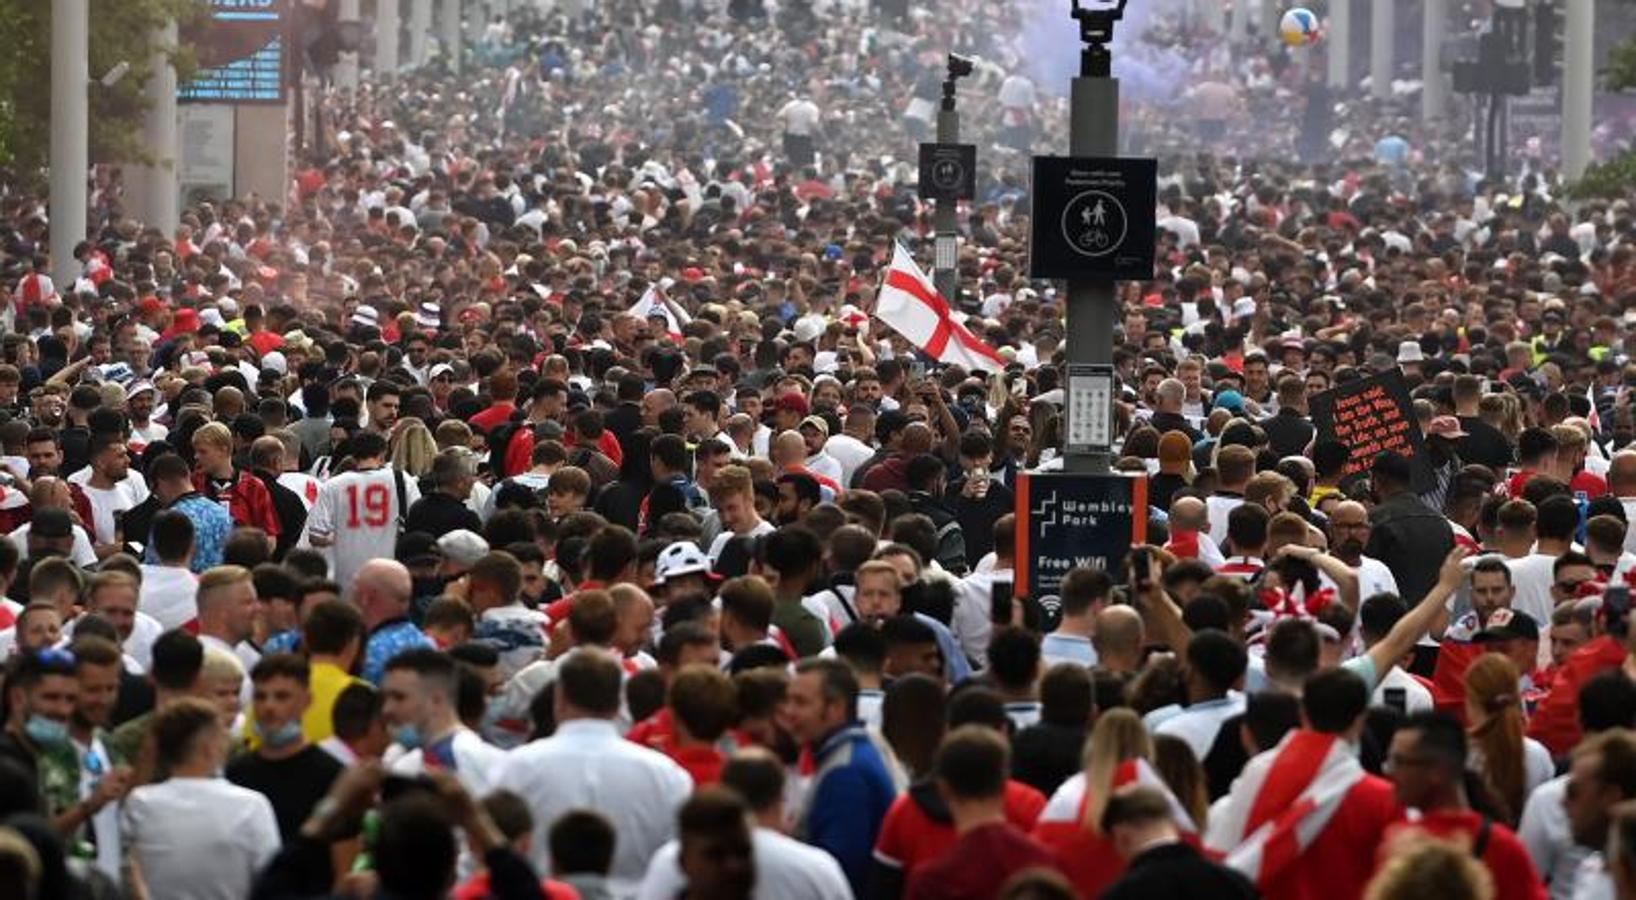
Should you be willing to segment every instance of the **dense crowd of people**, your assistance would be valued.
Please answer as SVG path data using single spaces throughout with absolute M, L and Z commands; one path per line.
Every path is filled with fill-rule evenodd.
M 974 898 L 1223 897 L 1513 900 L 1636 897 L 1636 645 L 1628 620 L 1636 567 L 1636 224 L 1629 199 L 1566 206 L 1556 175 L 1533 158 L 1511 179 L 1483 178 L 1453 135 L 1315 82 L 1319 54 L 1224 44 L 1186 21 L 1148 20 L 1115 50 L 1196 84 L 1168 95 L 1142 82 L 1125 112 L 1133 143 L 1160 157 L 1157 264 L 1151 280 L 1121 286 L 1113 470 L 1146 483 L 1147 527 L 1123 557 L 1069 570 L 1053 597 L 1023 596 L 1018 475 L 1065 469 L 1063 286 L 1028 278 L 1029 154 L 1066 148 L 1064 100 L 1042 83 L 1007 3 L 948 3 L 565 0 L 494 18 L 470 34 L 463 75 L 434 64 L 325 95 L 290 197 L 192 203 L 172 234 L 127 217 L 118 170 L 99 169 L 76 279 L 53 281 L 42 199 L 8 186 L 0 199 L 0 545 L 0 896 L 28 898 Z M 915 196 L 914 147 L 931 134 L 948 51 L 977 61 L 959 93 L 967 138 L 979 146 L 978 198 L 960 209 L 959 293 L 944 303 L 974 366 L 875 315 L 896 248 L 929 260 L 932 209 Z M 1403 385 L 1415 452 L 1359 452 L 1311 414 L 1315 397 L 1372 379 Z

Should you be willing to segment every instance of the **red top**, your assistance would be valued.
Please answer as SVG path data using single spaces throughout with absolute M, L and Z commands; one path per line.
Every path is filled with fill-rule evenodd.
M 485 871 L 475 875 L 457 887 L 452 896 L 456 900 L 487 900 L 492 896 L 489 873 Z M 541 879 L 541 889 L 545 900 L 579 900 L 580 894 L 568 884 L 548 879 Z
M 486 434 L 495 427 L 508 421 L 516 409 L 515 404 L 510 402 L 498 402 L 472 416 L 468 423 L 472 429 Z
M 1588 499 L 1594 499 L 1607 493 L 1609 488 L 1604 478 L 1586 470 L 1581 470 L 1570 480 L 1570 489 L 1574 492 L 1585 492 Z
M 935 819 L 916 798 L 916 792 L 911 790 L 897 797 L 882 823 L 875 850 L 876 856 L 884 862 L 897 864 L 907 877 L 919 867 L 943 855 L 956 845 L 959 839 L 952 823 L 945 815 Z M 1005 814 L 1008 823 L 1024 830 L 1032 830 L 1047 802 L 1046 797 L 1035 788 L 1014 780 L 1007 781 L 1005 799 Z
M 1388 826 L 1400 819 L 1402 813 L 1391 782 L 1373 775 L 1365 775 L 1346 795 L 1330 820 L 1313 843 L 1270 882 L 1260 886 L 1266 900 L 1359 900 L 1374 871 L 1377 849 Z
M 546 612 L 552 627 L 566 619 L 571 611 L 575 597 L 578 592 L 593 590 L 600 590 L 606 587 L 603 583 L 591 580 L 587 580 L 579 584 L 574 594 L 566 596 L 547 605 Z
M 1056 868 L 1051 851 L 1008 821 L 978 826 L 954 841 L 945 853 L 921 866 L 908 877 L 905 897 L 909 900 L 966 900 L 986 900 L 996 896 L 1015 873 L 1030 868 L 1042 866 Z
M 260 528 L 269 536 L 276 538 L 281 534 L 280 520 L 270 491 L 260 479 L 247 470 L 235 470 L 234 480 L 227 492 L 228 508 L 235 525 Z M 223 498 L 214 492 L 210 477 L 202 472 L 194 472 L 194 487 L 206 498 L 219 502 Z
M 1556 756 L 1568 753 L 1581 739 L 1582 731 L 1578 715 L 1578 696 L 1583 686 L 1601 672 L 1620 667 L 1628 654 L 1618 640 L 1606 635 L 1593 640 L 1575 650 L 1558 670 L 1551 692 L 1541 700 L 1530 722 L 1528 735 L 1541 742 Z
M 1547 900 L 1548 894 L 1527 851 L 1511 829 L 1494 821 L 1481 860 L 1491 873 L 1495 890 L 1494 900 Z M 1460 837 L 1468 841 L 1474 841 L 1481 828 L 1483 816 L 1473 810 L 1445 810 L 1426 814 L 1417 822 L 1401 820 L 1385 831 L 1383 847 L 1389 846 L 1400 829 L 1419 829 L 1441 838 Z M 1338 877 L 1329 880 L 1330 891 L 1338 889 L 1341 883 Z
M 697 787 L 718 783 L 727 760 L 726 755 L 714 747 L 697 745 L 671 747 L 667 752 L 668 756 L 689 773 Z

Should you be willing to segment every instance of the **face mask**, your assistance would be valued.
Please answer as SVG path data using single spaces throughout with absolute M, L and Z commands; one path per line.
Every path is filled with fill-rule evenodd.
M 27 720 L 25 724 L 25 732 L 32 741 L 43 746 L 53 746 L 65 744 L 69 741 L 68 727 L 66 723 L 44 717 L 34 713 Z
M 412 724 L 395 727 L 392 731 L 392 737 L 395 742 L 407 749 L 411 750 L 421 747 L 422 739 L 417 727 Z
M 291 746 L 300 741 L 302 737 L 301 723 L 297 720 L 292 720 L 269 731 L 257 723 L 255 727 L 257 733 L 268 748 L 276 750 Z

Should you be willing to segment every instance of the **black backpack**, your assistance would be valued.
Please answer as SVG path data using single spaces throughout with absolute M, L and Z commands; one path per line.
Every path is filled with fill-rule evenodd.
M 496 480 L 504 478 L 511 474 L 505 471 L 505 458 L 511 441 L 519 430 L 529 426 L 518 417 L 513 418 L 494 427 L 486 437 L 489 450 L 488 469 Z

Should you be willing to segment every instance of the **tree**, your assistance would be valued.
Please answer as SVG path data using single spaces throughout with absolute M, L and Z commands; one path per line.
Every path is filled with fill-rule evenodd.
M 1636 187 L 1636 148 L 1629 148 L 1605 162 L 1590 165 L 1581 178 L 1568 186 L 1568 195 L 1573 199 L 1614 198 L 1628 196 Z M 1630 38 L 1612 48 L 1603 74 L 1607 89 L 1618 91 L 1636 89 L 1636 38 Z
M 150 74 L 157 30 L 171 20 L 187 24 L 208 11 L 206 0 L 90 0 L 89 70 L 93 80 L 122 61 L 130 65 L 130 74 L 109 88 L 93 81 L 89 96 L 90 126 L 90 158 L 93 163 L 146 161 L 150 158 L 140 143 L 141 122 L 148 106 L 143 92 Z M 0 0 L 0 162 L 21 182 L 34 188 L 44 183 L 49 150 L 51 100 L 49 87 L 50 3 L 45 0 Z M 193 72 L 192 54 L 183 48 L 166 48 L 182 79 Z

